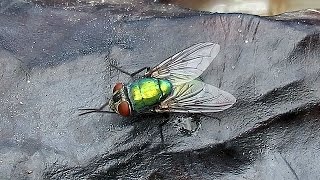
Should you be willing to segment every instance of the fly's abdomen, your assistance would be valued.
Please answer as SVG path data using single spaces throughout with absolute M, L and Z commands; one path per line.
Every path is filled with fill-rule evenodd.
M 159 103 L 164 99 L 170 95 L 172 90 L 172 86 L 170 82 L 167 80 L 158 79 L 154 78 L 142 78 L 130 84 L 128 89 L 129 93 L 130 100 L 133 107 L 133 110 L 138 111 L 155 105 Z

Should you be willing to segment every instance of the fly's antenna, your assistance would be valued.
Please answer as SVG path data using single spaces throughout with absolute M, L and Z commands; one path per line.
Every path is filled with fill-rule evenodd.
M 84 111 L 88 111 L 86 112 L 80 113 L 79 116 L 86 115 L 84 114 L 97 113 L 107 113 L 111 114 L 112 112 L 112 114 L 117 113 L 113 111 L 109 111 L 101 110 L 108 105 L 108 101 L 104 104 L 99 108 L 80 108 L 77 110 Z
M 112 111 L 108 111 L 97 109 L 84 108 L 80 108 L 80 109 L 77 110 L 84 111 L 88 111 L 86 112 L 80 113 L 79 116 L 86 115 L 84 114 L 97 113 L 106 113 L 113 114 L 117 112 Z

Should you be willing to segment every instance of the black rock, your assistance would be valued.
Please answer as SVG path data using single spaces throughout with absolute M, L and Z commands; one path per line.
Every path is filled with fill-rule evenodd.
M 103 5 L 47 6 L 31 3 L 4 1 L 0 6 L 0 100 L 1 104 L 0 111 L 0 175 L 1 179 L 158 179 L 318 179 L 320 170 L 319 162 L 320 112 L 320 56 L 319 21 L 314 18 L 294 16 L 263 17 L 241 14 L 213 14 L 183 10 L 173 7 L 144 2 L 149 5 L 144 9 L 128 5 Z M 114 114 L 92 114 L 79 117 L 78 107 L 98 107 L 108 99 L 116 82 L 129 82 L 131 78 L 110 67 L 111 62 L 131 72 L 145 66 L 153 66 L 181 50 L 200 42 L 214 42 L 220 44 L 221 50 L 216 59 L 201 77 L 202 80 L 229 92 L 237 98 L 237 103 L 231 108 L 222 112 L 199 117 L 201 127 L 196 134 L 186 135 L 174 129 L 171 122 L 181 115 L 171 115 L 167 117 L 160 115 L 140 116 L 126 119 Z M 161 144 L 159 124 L 169 118 L 169 122 L 163 128 L 165 144 Z

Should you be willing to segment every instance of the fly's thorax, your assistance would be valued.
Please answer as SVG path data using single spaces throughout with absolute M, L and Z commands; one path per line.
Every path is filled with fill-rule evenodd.
M 162 92 L 162 101 L 165 97 L 166 99 L 172 92 L 173 88 L 172 83 L 168 80 L 163 79 L 159 79 L 159 85 Z
M 128 93 L 130 101 L 132 105 L 133 110 L 138 112 L 151 107 L 155 105 L 160 103 L 163 99 L 170 95 L 172 90 L 172 86 L 171 84 L 168 80 L 164 80 L 155 78 L 143 78 L 131 83 L 128 87 Z
M 113 91 L 113 95 L 110 101 L 109 102 L 109 106 L 112 110 L 121 115 L 126 117 L 131 115 L 131 109 L 132 109 L 129 98 L 128 99 L 127 87 L 122 83 L 118 83 L 114 86 Z

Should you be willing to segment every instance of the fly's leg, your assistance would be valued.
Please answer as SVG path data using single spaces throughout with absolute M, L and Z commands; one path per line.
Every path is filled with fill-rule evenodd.
M 162 127 L 169 121 L 169 115 L 168 114 L 164 114 L 165 120 L 161 123 L 160 123 L 158 127 L 159 129 L 161 141 L 161 144 L 164 145 L 164 142 L 163 129 Z
M 90 110 L 92 111 L 83 112 L 85 113 L 80 113 L 79 116 L 86 115 L 84 114 L 97 113 L 107 113 L 112 114 L 116 113 L 112 111 L 108 111 L 96 110 Z M 86 110 L 84 109 L 78 109 L 81 110 Z
M 106 102 L 106 103 L 101 106 L 102 107 L 96 108 L 81 108 L 78 110 L 84 111 L 88 111 L 80 114 L 78 115 L 81 116 L 87 114 L 96 112 L 101 113 L 116 113 L 112 111 L 103 111 L 102 109 L 106 107 L 109 103 L 110 102 Z
M 109 103 L 108 101 L 101 106 L 102 107 L 96 108 L 82 108 L 78 110 L 94 110 L 99 111 L 106 107 Z
M 140 69 L 135 72 L 131 73 L 131 75 L 129 76 L 133 77 L 144 70 L 145 70 L 149 71 L 150 69 L 150 67 L 144 67 Z
M 115 65 L 111 64 L 109 65 L 111 66 L 119 71 L 132 77 L 133 77 L 139 73 L 145 70 L 149 71 L 150 69 L 150 67 L 144 67 L 132 73 L 130 73 L 122 69 Z
M 163 128 L 162 127 L 170 120 L 167 120 L 165 121 L 159 125 L 159 129 L 161 141 L 161 144 L 164 145 L 164 141 Z
M 116 69 L 121 72 L 130 76 L 131 76 L 131 73 L 127 72 L 128 71 L 123 70 L 117 66 L 112 64 L 110 64 L 110 66 Z

